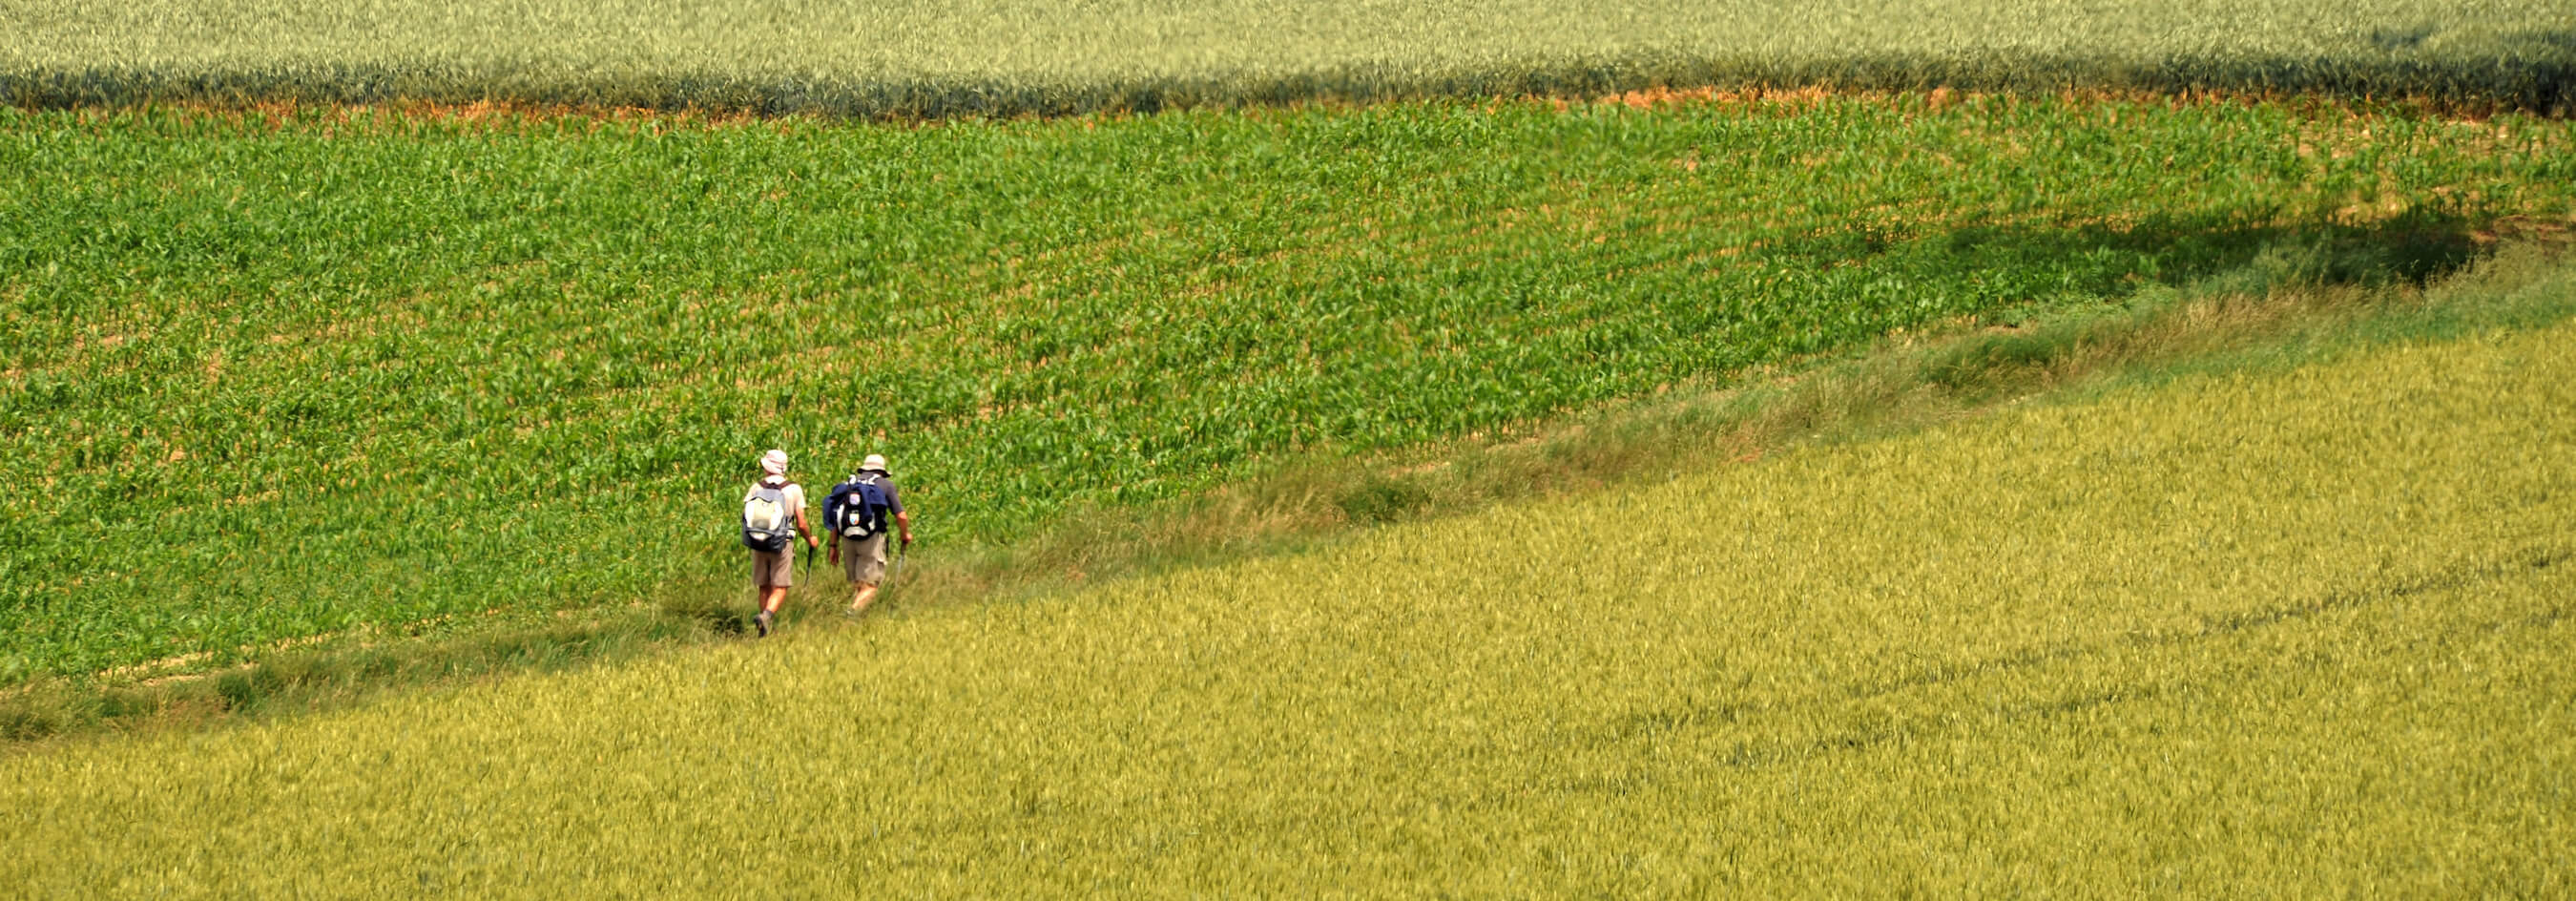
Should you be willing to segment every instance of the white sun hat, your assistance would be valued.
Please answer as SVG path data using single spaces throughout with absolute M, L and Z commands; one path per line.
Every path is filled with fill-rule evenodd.
M 870 454 L 865 457 L 860 468 L 864 470 L 876 470 L 881 472 L 888 471 L 886 458 L 880 454 Z

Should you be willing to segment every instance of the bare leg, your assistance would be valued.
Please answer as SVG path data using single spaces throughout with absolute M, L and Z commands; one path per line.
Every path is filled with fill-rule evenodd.
M 787 593 L 787 587 L 763 585 L 758 588 L 761 595 L 761 611 L 755 617 L 756 634 L 764 638 L 771 629 L 776 614 L 783 604 Z
M 878 592 L 878 585 L 862 583 L 855 589 L 853 601 L 848 612 L 853 615 L 861 614 L 874 600 Z

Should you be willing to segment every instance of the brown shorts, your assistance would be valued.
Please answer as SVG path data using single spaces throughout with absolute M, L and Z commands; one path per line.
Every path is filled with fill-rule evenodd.
M 872 585 L 881 584 L 887 563 L 886 546 L 888 538 L 885 533 L 879 533 L 863 540 L 845 540 L 841 543 L 842 567 L 850 582 L 854 584 Z
M 752 576 L 756 587 L 792 587 L 794 583 L 793 575 L 794 547 L 792 543 L 786 550 L 775 553 L 752 551 Z

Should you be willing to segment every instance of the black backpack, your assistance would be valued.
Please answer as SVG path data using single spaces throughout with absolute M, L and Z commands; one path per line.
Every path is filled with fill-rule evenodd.
M 876 473 L 865 473 L 852 477 L 851 481 L 835 486 L 826 503 L 826 517 L 831 526 L 843 539 L 863 540 L 885 531 L 887 514 L 891 505 L 883 475 Z

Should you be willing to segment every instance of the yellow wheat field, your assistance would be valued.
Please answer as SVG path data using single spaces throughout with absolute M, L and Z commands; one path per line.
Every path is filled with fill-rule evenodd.
M 1048 601 L 915 610 L 847 629 L 812 618 L 778 638 L 613 668 L 420 693 L 359 710 L 209 733 L 55 746 L 0 761 L 0 894 L 35 896 L 823 897 L 1576 895 L 2563 896 L 2576 889 L 2576 630 L 2576 326 L 2385 350 L 2276 375 L 2199 377 L 2072 406 L 2033 406 L 1911 437 L 1811 450 L 1590 499 L 1391 528 L 1303 555 L 1139 580 Z

